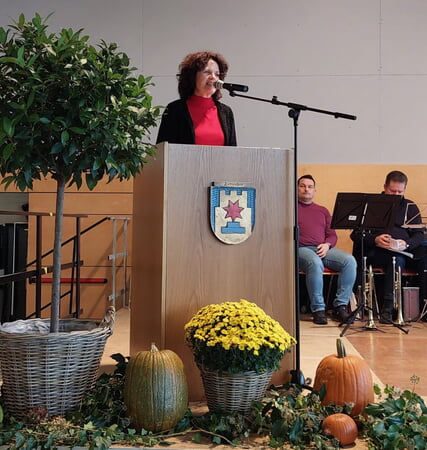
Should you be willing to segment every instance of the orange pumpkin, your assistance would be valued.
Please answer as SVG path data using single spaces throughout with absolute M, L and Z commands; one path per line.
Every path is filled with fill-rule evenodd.
M 358 431 L 357 426 L 353 418 L 345 414 L 340 413 L 336 413 L 331 415 L 324 419 L 322 426 L 322 430 L 324 434 L 333 436 L 339 441 L 342 446 L 345 446 L 353 443 L 357 437 Z
M 337 339 L 337 355 L 330 355 L 323 358 L 317 367 L 313 389 L 319 392 L 323 384 L 325 384 L 326 394 L 322 400 L 322 404 L 326 405 L 331 402 L 342 406 L 351 403 L 354 405 L 350 414 L 354 417 L 359 415 L 369 403 L 374 402 L 374 395 L 372 375 L 369 366 L 363 359 L 356 355 L 346 355 L 345 348 L 341 339 Z

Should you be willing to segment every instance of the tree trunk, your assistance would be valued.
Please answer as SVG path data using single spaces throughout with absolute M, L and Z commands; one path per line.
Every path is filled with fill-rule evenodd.
M 64 177 L 56 178 L 57 184 L 55 220 L 54 250 L 53 253 L 53 277 L 52 284 L 51 307 L 51 319 L 50 332 L 55 333 L 59 331 L 59 327 L 61 287 L 61 263 L 63 219 L 64 205 L 65 184 Z

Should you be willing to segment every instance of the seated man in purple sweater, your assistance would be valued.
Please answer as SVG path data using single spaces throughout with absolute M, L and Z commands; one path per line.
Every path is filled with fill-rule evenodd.
M 336 248 L 337 238 L 335 230 L 331 229 L 331 215 L 326 208 L 313 202 L 315 191 L 315 181 L 311 175 L 303 175 L 298 180 L 298 211 L 299 245 L 298 255 L 300 269 L 306 273 L 306 284 L 314 323 L 323 325 L 327 324 L 326 308 L 323 296 L 323 272 L 325 267 L 334 271 L 339 272 L 336 297 L 333 302 L 333 317 L 344 324 L 349 318 L 348 306 L 356 277 L 357 265 L 355 258 L 350 254 Z

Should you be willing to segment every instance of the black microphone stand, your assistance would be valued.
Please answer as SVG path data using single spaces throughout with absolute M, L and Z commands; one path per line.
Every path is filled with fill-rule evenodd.
M 336 118 L 340 118 L 352 120 L 356 120 L 356 116 L 342 113 L 318 109 L 295 103 L 288 103 L 279 101 L 276 95 L 269 99 L 262 98 L 239 94 L 232 90 L 229 91 L 230 96 L 243 98 L 270 103 L 274 105 L 284 106 L 289 108 L 288 115 L 293 121 L 294 133 L 294 159 L 293 163 L 294 181 L 294 264 L 295 302 L 295 315 L 296 319 L 295 330 L 295 338 L 297 342 L 295 349 L 295 356 L 296 364 L 295 369 L 291 370 L 291 383 L 307 387 L 305 378 L 301 370 L 300 363 L 300 302 L 299 273 L 298 246 L 299 240 L 298 213 L 298 192 L 296 183 L 298 170 L 297 133 L 299 116 L 301 111 L 309 111 L 333 116 Z

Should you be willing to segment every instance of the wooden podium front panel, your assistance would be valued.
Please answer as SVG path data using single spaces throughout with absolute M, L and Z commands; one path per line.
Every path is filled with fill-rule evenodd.
M 160 347 L 173 350 L 183 359 L 187 374 L 191 400 L 199 400 L 204 396 L 198 370 L 193 361 L 193 357 L 184 340 L 184 325 L 203 305 L 243 299 L 256 303 L 282 324 L 291 335 L 295 332 L 293 216 L 294 212 L 293 195 L 294 177 L 292 169 L 293 155 L 292 150 L 261 148 L 219 147 L 161 144 L 155 161 L 150 161 L 134 184 L 133 260 L 131 318 L 131 354 L 149 349 L 151 342 L 156 342 Z M 213 182 L 247 183 L 256 189 L 256 221 L 252 235 L 243 243 L 232 245 L 221 242 L 211 230 L 209 215 L 209 188 Z M 273 381 L 280 383 L 289 379 L 289 370 L 294 367 L 294 359 L 291 353 L 284 358 L 281 371 L 277 372 Z

